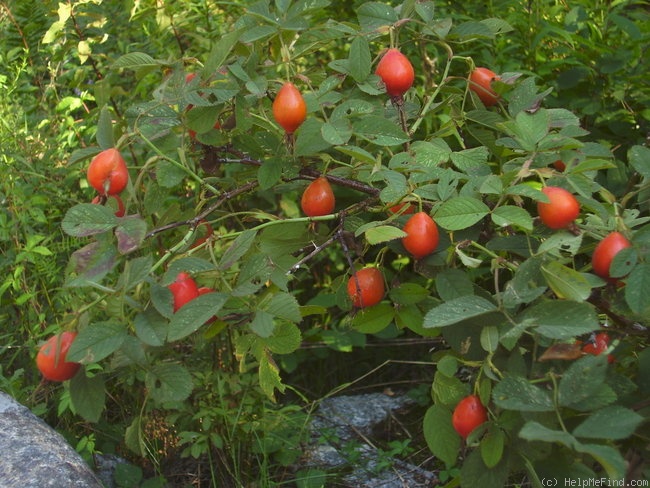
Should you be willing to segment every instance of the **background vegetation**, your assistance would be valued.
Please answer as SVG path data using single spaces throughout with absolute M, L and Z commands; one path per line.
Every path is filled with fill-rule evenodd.
M 263 1 L 258 2 L 0 1 L 0 138 L 2 163 L 0 229 L 0 386 L 58 428 L 91 463 L 93 452 L 120 453 L 145 468 L 149 486 L 201 482 L 208 486 L 318 484 L 319 477 L 286 469 L 298 460 L 309 417 L 319 399 L 336 392 L 391 388 L 413 395 L 423 407 L 416 420 L 422 434 L 403 452 L 453 486 L 539 486 L 545 477 L 648 477 L 648 373 L 650 206 L 650 88 L 647 82 L 648 4 L 635 1 L 568 1 L 415 2 Z M 101 206 L 84 206 L 95 196 L 84 175 L 89 161 L 100 149 L 117 146 L 129 164 L 131 183 L 125 194 L 127 214 L 123 221 Z M 61 329 L 80 330 L 83 372 L 62 385 L 43 382 L 33 362 L 40 342 Z M 420 204 L 437 219 L 443 236 L 437 253 L 415 263 L 395 238 L 407 215 L 391 215 L 386 208 L 403 199 Z M 416 81 L 404 104 L 408 135 L 373 72 L 381 51 L 396 44 L 415 66 Z M 564 186 L 578 196 L 582 209 L 577 232 L 550 232 L 535 216 L 536 183 Z M 351 266 L 373 263 L 383 269 L 389 291 L 384 302 L 362 313 L 353 310 L 344 290 Z M 271 101 L 283 81 L 293 80 L 307 100 L 308 118 L 291 146 L 271 116 Z M 634 245 L 617 265 L 625 287 L 607 285 L 590 271 L 590 256 L 597 242 L 611 230 L 622 230 Z M 334 181 L 338 213 L 310 223 L 299 211 L 300 194 L 308 182 L 323 171 Z M 490 411 L 490 421 L 465 443 L 450 427 L 451 410 L 469 392 L 477 392 Z M 572 344 L 604 329 L 612 336 L 614 364 L 605 355 L 539 362 L 542 351 L 557 344 Z M 192 305 L 180 320 L 173 315 L 167 286 L 181 270 L 218 293 Z M 500 106 L 486 109 L 466 87 L 472 66 L 485 66 L 502 75 Z M 202 245 L 191 247 L 206 231 L 198 217 L 209 221 L 215 233 Z M 551 168 L 556 159 L 568 162 L 565 173 Z M 124 483 L 139 481 L 140 473 L 124 473 Z M 184 80 L 190 71 L 199 74 L 191 84 Z

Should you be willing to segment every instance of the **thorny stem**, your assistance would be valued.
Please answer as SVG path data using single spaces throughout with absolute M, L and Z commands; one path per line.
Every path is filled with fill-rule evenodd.
M 335 242 L 338 238 L 338 230 L 336 233 L 329 237 L 326 241 L 319 245 L 313 244 L 313 250 L 302 258 L 289 269 L 285 274 L 290 275 L 297 271 L 302 265 L 314 257 Z
M 258 181 L 252 181 L 244 185 L 231 191 L 224 192 L 218 200 L 203 211 L 190 219 L 170 223 L 154 229 L 147 233 L 145 237 L 149 238 L 159 233 L 167 231 L 182 226 L 189 225 L 192 233 L 199 224 L 204 219 L 227 201 L 241 194 L 249 192 L 258 185 Z
M 216 150 L 224 153 L 228 153 L 237 157 L 235 158 L 220 157 L 216 159 L 216 163 L 237 163 L 255 166 L 260 166 L 264 163 L 259 160 L 252 158 L 244 153 L 234 149 L 230 146 L 217 147 Z M 327 175 L 327 179 L 331 182 L 339 186 L 350 188 L 376 197 L 380 194 L 380 190 L 371 186 L 367 185 L 355 180 L 333 175 Z M 306 167 L 301 169 L 299 173 L 300 177 L 307 179 L 315 179 L 322 175 L 322 173 L 312 168 Z

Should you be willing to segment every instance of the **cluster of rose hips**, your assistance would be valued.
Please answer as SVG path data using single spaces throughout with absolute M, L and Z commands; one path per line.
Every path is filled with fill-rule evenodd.
M 99 194 L 92 199 L 93 204 L 106 204 L 109 198 L 113 198 L 117 205 L 116 216 L 121 217 L 125 215 L 125 206 L 119 194 L 127 187 L 129 176 L 128 169 L 124 160 L 118 150 L 113 147 L 99 152 L 91 161 L 87 169 L 87 181 Z M 36 357 L 37 367 L 45 378 L 52 381 L 63 381 L 71 379 L 80 368 L 80 363 L 66 361 L 67 354 L 78 333 L 73 331 L 64 331 L 50 337 L 40 348 Z

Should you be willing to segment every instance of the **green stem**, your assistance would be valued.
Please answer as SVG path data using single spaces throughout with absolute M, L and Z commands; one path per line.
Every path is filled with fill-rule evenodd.
M 498 262 L 504 263 L 507 268 L 513 271 L 517 271 L 517 266 L 516 266 L 495 253 L 486 248 L 480 244 L 474 241 L 470 241 L 470 245 L 484 252 L 493 258 L 498 260 Z
M 553 399 L 555 410 L 556 416 L 559 422 L 560 426 L 564 432 L 568 432 L 568 431 L 564 423 L 559 411 L 559 395 L 557 381 L 555 374 L 551 373 L 550 378 L 553 384 Z
M 442 77 L 442 82 L 437 87 L 425 103 L 420 112 L 420 114 L 412 126 L 410 132 L 411 134 L 415 133 L 424 119 L 425 116 L 428 112 L 431 105 L 438 95 L 444 84 L 447 79 L 450 70 L 451 64 L 454 59 L 467 59 L 464 57 L 458 56 L 454 56 L 453 52 L 449 46 L 444 42 L 443 45 L 447 51 L 448 54 L 447 61 Z
M 138 129 L 136 128 L 137 135 L 162 159 L 170 163 L 183 171 L 193 180 L 201 186 L 207 188 L 207 190 L 215 194 L 220 193 L 217 189 L 206 183 L 202 178 L 182 164 L 166 155 L 154 144 Z

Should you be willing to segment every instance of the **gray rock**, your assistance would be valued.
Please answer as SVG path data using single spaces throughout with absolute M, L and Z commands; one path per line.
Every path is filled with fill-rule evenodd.
M 334 429 L 336 436 L 342 440 L 348 440 L 360 434 L 367 436 L 371 435 L 373 427 L 386 420 L 391 412 L 404 407 L 413 401 L 403 396 L 390 396 L 378 393 L 357 395 L 333 397 L 323 400 L 319 406 L 318 414 L 311 424 L 314 431 L 322 431 L 326 429 Z
M 126 460 L 118 456 L 109 454 L 100 454 L 98 453 L 94 455 L 95 472 L 103 484 L 105 488 L 115 488 L 116 486 L 114 479 L 114 475 L 118 465 L 125 464 L 130 464 Z
M 394 397 L 375 393 L 373 394 L 333 397 L 322 401 L 310 427 L 312 440 L 306 451 L 301 468 L 312 468 L 324 470 L 334 473 L 345 473 L 340 476 L 336 486 L 355 488 L 411 488 L 435 486 L 436 480 L 435 474 L 396 458 L 388 458 L 369 443 L 374 429 L 380 424 L 388 419 L 393 412 L 410 404 L 411 400 L 405 397 Z
M 0 487 L 8 488 L 103 488 L 102 484 L 82 458 L 66 441 L 63 437 L 35 415 L 26 407 L 18 403 L 10 395 L 0 392 L 0 461 Z

